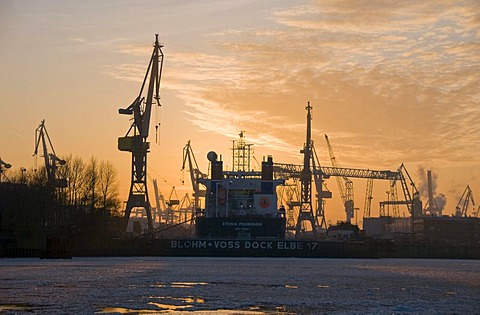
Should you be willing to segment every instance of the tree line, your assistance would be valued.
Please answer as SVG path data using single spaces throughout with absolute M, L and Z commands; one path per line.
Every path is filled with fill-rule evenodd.
M 98 237 L 105 236 L 120 225 L 120 208 L 118 172 L 111 162 L 100 160 L 92 156 L 87 162 L 78 156 L 71 155 L 63 159 L 67 162 L 58 167 L 56 176 L 58 180 L 55 184 L 48 181 L 46 170 L 44 166 L 37 169 L 21 169 L 9 173 L 8 181 L 0 184 L 0 236 L 18 238 L 34 238 L 51 233 L 67 233 L 74 234 L 80 237 Z M 66 183 L 61 185 L 57 183 Z

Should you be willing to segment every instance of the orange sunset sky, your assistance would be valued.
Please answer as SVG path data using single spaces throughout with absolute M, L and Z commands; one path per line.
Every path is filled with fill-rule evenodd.
M 152 149 L 148 161 L 149 178 L 158 178 L 161 192 L 168 196 L 174 185 L 180 198 L 191 190 L 188 175 L 181 172 L 183 147 L 190 140 L 201 169 L 207 173 L 207 152 L 213 150 L 222 155 L 226 165 L 231 166 L 231 142 L 244 129 L 247 142 L 255 144 L 255 157 L 260 161 L 264 155 L 272 155 L 275 162 L 302 164 L 300 149 L 304 146 L 307 100 L 313 107 L 313 140 L 322 165 L 331 166 L 323 134 L 328 134 L 338 161 L 344 167 L 395 170 L 404 162 L 426 202 L 426 170 L 432 170 L 435 180 L 435 193 L 446 197 L 445 214 L 452 214 L 467 183 L 480 203 L 480 2 L 476 0 L 454 1 L 297 1 L 275 0 L 222 1 L 218 0 L 186 1 L 0 0 L 0 157 L 15 169 L 33 167 L 34 132 L 43 118 L 58 156 L 75 155 L 87 160 L 91 157 L 111 161 L 119 171 L 122 201 L 127 199 L 130 182 L 130 153 L 117 151 L 117 138 L 125 135 L 130 125 L 129 117 L 118 114 L 118 109 L 128 107 L 137 95 L 152 51 L 155 34 L 159 32 L 165 58 L 161 89 L 161 108 L 152 113 L 150 140 Z M 335 198 L 326 205 L 326 219 L 333 222 L 345 218 L 334 178 L 326 181 Z M 388 183 L 375 182 L 372 215 L 378 215 L 378 202 L 387 198 Z M 363 212 L 365 180 L 354 180 L 356 206 Z M 153 125 L 161 123 L 157 145 Z M 150 187 L 151 201 L 154 206 L 153 191 Z

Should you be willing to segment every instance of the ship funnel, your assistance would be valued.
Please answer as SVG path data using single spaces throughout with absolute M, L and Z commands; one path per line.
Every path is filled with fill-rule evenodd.
M 268 156 L 267 159 L 267 161 L 262 161 L 262 180 L 273 180 L 273 160 L 272 156 Z
M 212 151 L 211 151 L 207 153 L 207 158 L 210 162 L 211 172 L 211 179 L 214 180 L 222 180 L 223 178 L 223 161 L 217 161 L 218 156 L 217 156 L 216 152 Z

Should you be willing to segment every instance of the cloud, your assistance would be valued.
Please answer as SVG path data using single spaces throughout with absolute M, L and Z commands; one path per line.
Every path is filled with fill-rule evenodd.
M 288 147 L 298 152 L 299 139 L 304 139 L 306 101 L 312 101 L 314 119 L 313 124 L 316 143 L 321 145 L 323 133 L 342 136 L 334 139 L 345 158 L 343 165 L 366 165 L 388 167 L 404 162 L 418 163 L 427 161 L 451 164 L 479 161 L 477 140 L 480 135 L 480 128 L 475 122 L 480 119 L 480 77 L 480 61 L 478 5 L 473 1 L 396 1 L 317 1 L 307 5 L 278 9 L 271 12 L 272 25 L 254 29 L 228 29 L 205 34 L 205 45 L 211 49 L 187 52 L 172 51 L 168 60 L 169 68 L 163 87 L 174 91 L 185 104 L 185 111 L 199 130 L 231 136 L 245 129 L 259 141 L 275 143 L 275 150 Z M 124 79 L 138 77 L 135 63 L 111 68 L 109 74 Z M 146 48 L 123 46 L 121 50 L 139 57 Z
M 69 41 L 78 43 L 82 43 L 86 42 L 86 39 L 82 38 L 75 38 L 71 37 L 67 39 L 69 40 Z

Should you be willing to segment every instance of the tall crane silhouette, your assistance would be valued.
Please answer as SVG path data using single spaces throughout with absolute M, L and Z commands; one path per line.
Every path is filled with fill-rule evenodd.
M 346 215 L 346 222 L 351 224 L 351 220 L 354 216 L 354 201 L 353 186 L 353 182 L 349 178 L 345 176 L 337 177 L 336 178 L 337 183 L 341 197 L 344 204 Z M 334 154 L 333 150 L 328 137 L 325 133 L 325 137 L 330 157 L 332 166 L 336 168 L 341 168 Z
M 59 166 L 65 165 L 66 161 L 58 157 L 56 154 L 50 138 L 45 125 L 45 120 L 42 120 L 40 124 L 35 131 L 35 147 L 33 156 L 35 157 L 38 156 L 38 151 L 41 143 L 46 172 L 47 176 L 47 182 L 51 188 L 63 188 L 67 187 L 67 181 L 63 178 L 60 177 L 57 171 Z
M 312 199 L 312 179 L 313 173 L 311 167 L 311 162 L 313 159 L 313 142 L 311 138 L 311 123 L 312 117 L 311 113 L 312 107 L 308 101 L 306 108 L 307 112 L 307 122 L 306 141 L 302 152 L 304 157 L 304 161 L 302 170 L 300 174 L 301 190 L 301 204 L 297 221 L 295 238 L 299 238 L 302 237 L 302 227 L 303 221 L 309 221 L 312 228 L 313 238 L 316 238 L 316 224 L 313 210 Z
M 148 231 L 153 234 L 153 222 L 147 187 L 147 153 L 149 152 L 150 144 L 147 140 L 149 133 L 150 121 L 152 105 L 155 101 L 158 106 L 160 106 L 160 98 L 159 94 L 164 55 L 161 49 L 163 47 L 158 40 L 158 34 L 156 34 L 153 52 L 139 93 L 137 97 L 130 106 L 125 109 L 119 109 L 119 114 L 128 115 L 133 115 L 133 122 L 126 134 L 126 136 L 118 138 L 118 150 L 132 152 L 131 169 L 131 185 L 124 218 L 124 227 L 126 231 L 131 212 L 133 208 L 142 208 L 146 211 L 148 222 Z M 146 93 L 144 97 L 144 88 L 148 80 L 148 87 Z

